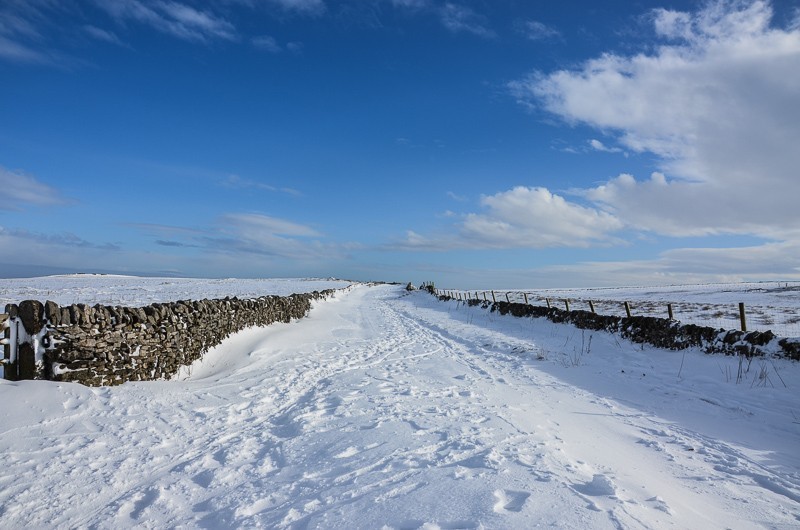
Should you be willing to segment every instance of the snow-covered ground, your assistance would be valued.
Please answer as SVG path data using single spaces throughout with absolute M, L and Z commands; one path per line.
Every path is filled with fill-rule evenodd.
M 269 295 L 285 296 L 291 294 L 346 287 L 352 282 L 332 279 L 203 279 L 142 277 L 115 275 L 76 274 L 16 279 L 0 279 L 0 309 L 9 303 L 18 303 L 25 300 L 53 301 L 60 305 L 69 305 L 76 303 L 135 307 L 181 300 L 220 299 L 227 297 L 252 298 Z
M 591 333 L 544 320 L 513 318 L 389 286 L 361 286 L 316 305 L 308 319 L 249 330 L 228 339 L 176 380 L 97 388 L 42 382 L 0 382 L 0 451 L 0 520 L 3 527 L 181 528 L 472 528 L 798 528 L 800 518 L 800 363 L 782 360 L 754 360 L 739 377 L 738 359 L 693 351 L 673 352 L 632 344 L 605 333 Z
M 724 329 L 740 329 L 739 303 L 745 303 L 748 330 L 771 330 L 777 335 L 784 337 L 800 337 L 800 282 L 761 282 L 747 283 L 680 285 L 653 287 L 590 288 L 495 291 L 497 301 L 507 301 L 524 302 L 526 295 L 529 302 L 536 305 L 545 305 L 548 298 L 554 307 L 565 308 L 564 300 L 569 300 L 570 309 L 590 310 L 589 301 L 593 301 L 596 312 L 601 314 L 625 316 L 624 302 L 629 302 L 633 315 L 640 315 L 667 318 L 668 314 L 667 304 L 673 304 L 674 318 L 682 322 Z M 486 298 L 491 301 L 491 291 L 469 291 L 470 297 Z

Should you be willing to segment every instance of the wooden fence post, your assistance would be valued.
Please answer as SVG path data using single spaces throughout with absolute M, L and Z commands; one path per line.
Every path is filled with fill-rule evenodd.
M 595 314 L 595 308 L 593 303 L 590 299 L 589 301 L 589 305 L 591 313 Z
M 630 318 L 631 318 L 631 311 L 630 307 L 629 302 L 625 301 L 624 304 L 625 309 L 627 317 Z
M 528 300 L 527 293 L 523 293 L 524 297 L 524 301 L 527 306 L 528 304 Z
M 483 297 L 484 301 L 488 301 L 487 298 L 485 290 L 482 294 L 483 294 Z
M 741 326 L 741 330 L 744 332 L 748 331 L 747 330 L 746 320 L 745 309 L 745 304 L 742 302 L 740 302 L 739 305 L 740 320 Z
M 509 294 L 510 293 L 506 292 L 505 295 L 507 302 L 510 303 Z
M 671 303 L 668 303 L 667 305 L 668 313 L 668 317 L 670 320 L 674 320 L 673 307 Z
M 565 299 L 564 301 L 565 303 L 565 307 L 567 312 L 571 311 L 570 310 L 569 301 L 569 299 Z
M 492 290 L 491 292 L 493 303 L 496 303 L 495 292 Z
M 545 298 L 548 309 L 551 308 L 550 300 L 549 298 Z

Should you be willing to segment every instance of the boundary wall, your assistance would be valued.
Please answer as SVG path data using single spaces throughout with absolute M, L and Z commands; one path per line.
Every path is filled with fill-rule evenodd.
M 470 307 L 479 306 L 504 315 L 509 314 L 518 317 L 546 318 L 555 323 L 569 323 L 580 329 L 617 333 L 624 338 L 640 344 L 646 343 L 661 348 L 677 350 L 696 347 L 708 353 L 722 353 L 728 355 L 742 355 L 746 357 L 773 356 L 784 357 L 800 361 L 800 339 L 779 338 L 770 331 L 762 332 L 758 331 L 746 332 L 738 330 L 724 330 L 690 324 L 682 325 L 679 321 L 662 318 L 640 316 L 624 317 L 596 314 L 589 311 L 579 310 L 568 311 L 552 307 L 547 307 L 511 302 L 491 302 L 472 299 L 465 301 L 456 299 L 446 295 L 438 295 L 440 301 L 457 301 L 467 303 Z
M 39 379 L 77 382 L 90 386 L 116 385 L 129 381 L 168 379 L 177 373 L 178 369 L 199 359 L 211 348 L 220 344 L 225 338 L 248 327 L 267 325 L 305 317 L 310 310 L 312 301 L 330 297 L 339 290 L 332 289 L 282 297 L 266 296 L 253 299 L 227 298 L 223 299 L 158 303 L 136 308 L 131 307 L 75 304 L 62 307 L 51 301 L 45 303 L 29 300 L 5 306 L 7 316 L 2 323 L 4 330 L 4 372 L 6 380 Z

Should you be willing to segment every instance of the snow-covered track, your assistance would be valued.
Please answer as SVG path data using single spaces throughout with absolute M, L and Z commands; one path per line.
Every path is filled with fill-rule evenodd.
M 589 339 L 572 327 L 492 315 L 454 303 L 440 304 L 428 295 L 384 286 L 359 288 L 317 305 L 306 320 L 247 331 L 229 339 L 175 381 L 125 384 L 120 387 L 91 389 L 69 384 L 26 382 L 0 384 L 0 445 L 6 458 L 0 477 L 0 521 L 7 527 L 404 528 L 529 528 L 537 525 L 564 528 L 789 528 L 797 525 L 800 490 L 797 450 L 800 432 L 789 414 L 798 404 L 795 391 L 710 382 L 703 355 L 689 351 L 682 377 L 676 377 L 681 353 L 642 350 L 600 332 Z M 790 384 L 800 384 L 800 372 L 791 364 L 780 364 L 780 375 Z

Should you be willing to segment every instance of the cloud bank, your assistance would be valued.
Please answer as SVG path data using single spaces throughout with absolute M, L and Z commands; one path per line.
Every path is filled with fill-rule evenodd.
M 670 236 L 691 236 L 717 234 L 748 234 L 768 238 L 797 237 L 800 215 L 795 199 L 800 193 L 800 180 L 796 176 L 800 161 L 800 151 L 794 146 L 800 133 L 800 32 L 797 28 L 772 28 L 772 9 L 766 1 L 740 2 L 723 1 L 710 4 L 696 14 L 659 9 L 652 12 L 652 31 L 660 43 L 654 53 L 627 57 L 610 54 L 588 61 L 579 69 L 532 75 L 511 85 L 516 95 L 527 105 L 536 105 L 570 123 L 587 125 L 611 133 L 626 150 L 656 154 L 662 170 L 643 181 L 624 174 L 606 184 L 578 193 L 631 227 Z M 595 148 L 608 150 L 599 141 Z
M 795 23 L 785 28 L 773 27 L 771 5 L 764 1 L 741 2 L 724 0 L 710 3 L 695 13 L 658 9 L 650 12 L 649 31 L 656 44 L 649 52 L 632 55 L 604 54 L 572 69 L 533 73 L 508 85 L 511 92 L 523 105 L 554 115 L 567 124 L 592 127 L 619 144 L 611 147 L 596 139 L 586 140 L 591 150 L 608 153 L 646 153 L 657 156 L 659 171 L 643 178 L 624 173 L 593 188 L 566 190 L 557 194 L 540 187 L 518 187 L 481 199 L 485 211 L 466 214 L 448 235 L 437 237 L 438 248 L 580 247 L 620 241 L 620 231 L 646 233 L 672 237 L 690 237 L 729 234 L 754 236 L 775 241 L 800 241 L 800 181 L 797 177 L 800 157 L 796 144 L 800 134 L 800 30 Z M 411 248 L 431 248 L 432 239 L 415 233 L 404 243 Z

